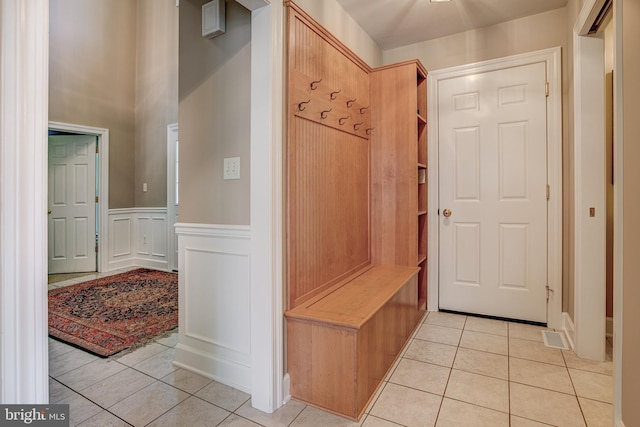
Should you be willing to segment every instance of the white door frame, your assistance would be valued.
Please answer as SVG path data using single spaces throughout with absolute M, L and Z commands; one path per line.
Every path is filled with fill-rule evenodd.
M 175 224 L 174 220 L 176 215 L 175 200 L 175 180 L 176 170 L 175 166 L 176 160 L 175 148 L 176 149 L 174 134 L 178 137 L 178 123 L 167 125 L 167 223 L 168 227 L 167 231 L 168 265 L 170 270 L 178 268 L 178 260 L 174 259 L 177 251 L 175 235 Z
M 98 158 L 98 166 L 99 170 L 96 175 L 98 179 L 99 191 L 98 229 L 98 244 L 99 248 L 97 260 L 97 271 L 100 272 L 106 271 L 108 264 L 108 210 L 109 192 L 108 188 L 109 180 L 109 130 L 104 128 L 100 128 L 81 125 L 49 121 L 49 129 L 58 131 L 96 136 L 99 149 Z
M 48 0 L 1 0 L 0 27 L 0 148 L 0 250 L 0 379 L 0 401 L 4 404 L 46 404 L 49 399 L 47 319 L 47 151 L 49 16 Z
M 428 120 L 428 235 L 429 235 L 427 264 L 428 276 L 428 311 L 438 311 L 439 275 L 439 229 L 438 213 L 439 209 L 438 156 L 438 82 L 442 80 L 539 62 L 545 62 L 549 84 L 549 94 L 547 106 L 547 123 L 548 153 L 547 181 L 551 188 L 548 206 L 548 284 L 553 291 L 549 299 L 547 321 L 549 328 L 560 328 L 562 324 L 562 126 L 561 47 L 556 47 L 539 51 L 434 71 L 428 73 Z

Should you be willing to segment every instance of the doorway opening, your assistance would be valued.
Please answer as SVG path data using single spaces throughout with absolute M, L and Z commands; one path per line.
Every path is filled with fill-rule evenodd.
M 86 245 L 92 242 L 91 247 L 86 247 L 87 251 L 95 252 L 94 265 L 90 270 L 97 272 L 106 272 L 108 257 L 108 177 L 109 129 L 91 127 L 80 125 L 56 122 L 49 122 L 49 132 L 50 136 L 74 138 L 84 135 L 87 142 L 94 140 L 92 147 L 86 146 L 87 150 L 93 150 L 96 154 L 91 153 L 92 164 L 82 164 L 72 168 L 60 166 L 58 173 L 59 177 L 70 174 L 74 176 L 95 176 L 95 178 L 84 179 L 80 187 L 73 189 L 76 193 L 93 194 L 94 199 L 89 200 L 92 210 L 94 223 L 89 219 L 90 226 L 81 221 L 74 225 L 75 229 L 88 230 L 69 234 L 80 240 L 70 243 L 74 246 L 77 242 L 81 247 L 86 240 Z M 78 153 L 82 153 L 85 148 L 84 144 L 80 143 L 75 145 L 73 149 Z M 72 265 L 69 270 L 87 271 L 87 267 Z M 59 255 L 65 248 L 66 242 L 61 241 L 57 248 Z M 52 259 L 52 244 L 56 242 L 49 242 L 49 259 Z M 52 182 L 49 182 L 49 196 L 51 198 Z M 61 219 L 59 223 L 61 229 L 65 228 Z M 76 273 L 80 271 L 66 271 L 63 273 Z M 48 228 L 53 227 L 50 219 Z M 89 169 L 93 168 L 93 175 Z M 55 154 L 50 152 L 49 157 Z M 51 199 L 48 206 L 52 205 Z M 48 232 L 51 236 L 52 229 Z M 52 171 L 48 171 L 50 177 Z M 82 185 L 89 187 L 85 189 Z M 60 183 L 64 182 L 61 178 Z

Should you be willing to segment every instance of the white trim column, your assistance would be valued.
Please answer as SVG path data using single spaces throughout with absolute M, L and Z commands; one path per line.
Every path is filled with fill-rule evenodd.
M 282 145 L 283 131 L 283 42 L 283 18 L 284 10 L 282 2 L 276 1 L 252 11 L 251 104 L 251 242 L 251 299 L 252 407 L 270 413 L 281 407 L 288 394 L 283 385 L 284 369 L 283 303 L 283 185 Z
M 48 402 L 47 280 L 46 244 L 47 192 L 47 150 L 49 14 L 48 0 L 1 0 L 0 50 L 0 207 L 0 402 L 5 404 L 16 403 L 44 404 Z
M 574 255 L 575 259 L 574 276 L 574 294 L 575 353 L 582 358 L 601 361 L 605 359 L 606 311 L 606 259 L 605 252 L 606 233 L 605 144 L 605 94 L 604 43 L 602 34 L 588 35 L 588 30 L 593 22 L 593 18 L 601 9 L 603 0 L 588 0 L 584 5 L 574 27 L 573 38 L 574 68 L 574 203 Z

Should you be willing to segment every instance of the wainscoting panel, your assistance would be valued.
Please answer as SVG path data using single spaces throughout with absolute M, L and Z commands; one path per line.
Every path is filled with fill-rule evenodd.
M 167 249 L 168 245 L 167 226 L 167 208 L 131 208 L 129 209 L 109 209 L 109 247 L 108 270 L 130 267 L 145 267 L 168 271 L 168 262 Z
M 251 391 L 250 278 L 250 228 L 246 226 L 226 226 L 191 224 L 176 224 L 179 251 L 180 319 L 179 343 L 176 347 L 175 365 L 187 369 L 246 392 Z

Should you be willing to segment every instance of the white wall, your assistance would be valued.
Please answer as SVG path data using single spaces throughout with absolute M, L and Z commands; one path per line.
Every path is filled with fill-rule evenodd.
M 353 19 L 342 7 L 336 0 L 296 0 L 296 4 L 304 10 L 344 44 L 348 47 L 369 65 L 375 67 L 382 65 L 383 54 L 381 50 L 373 40 Z

